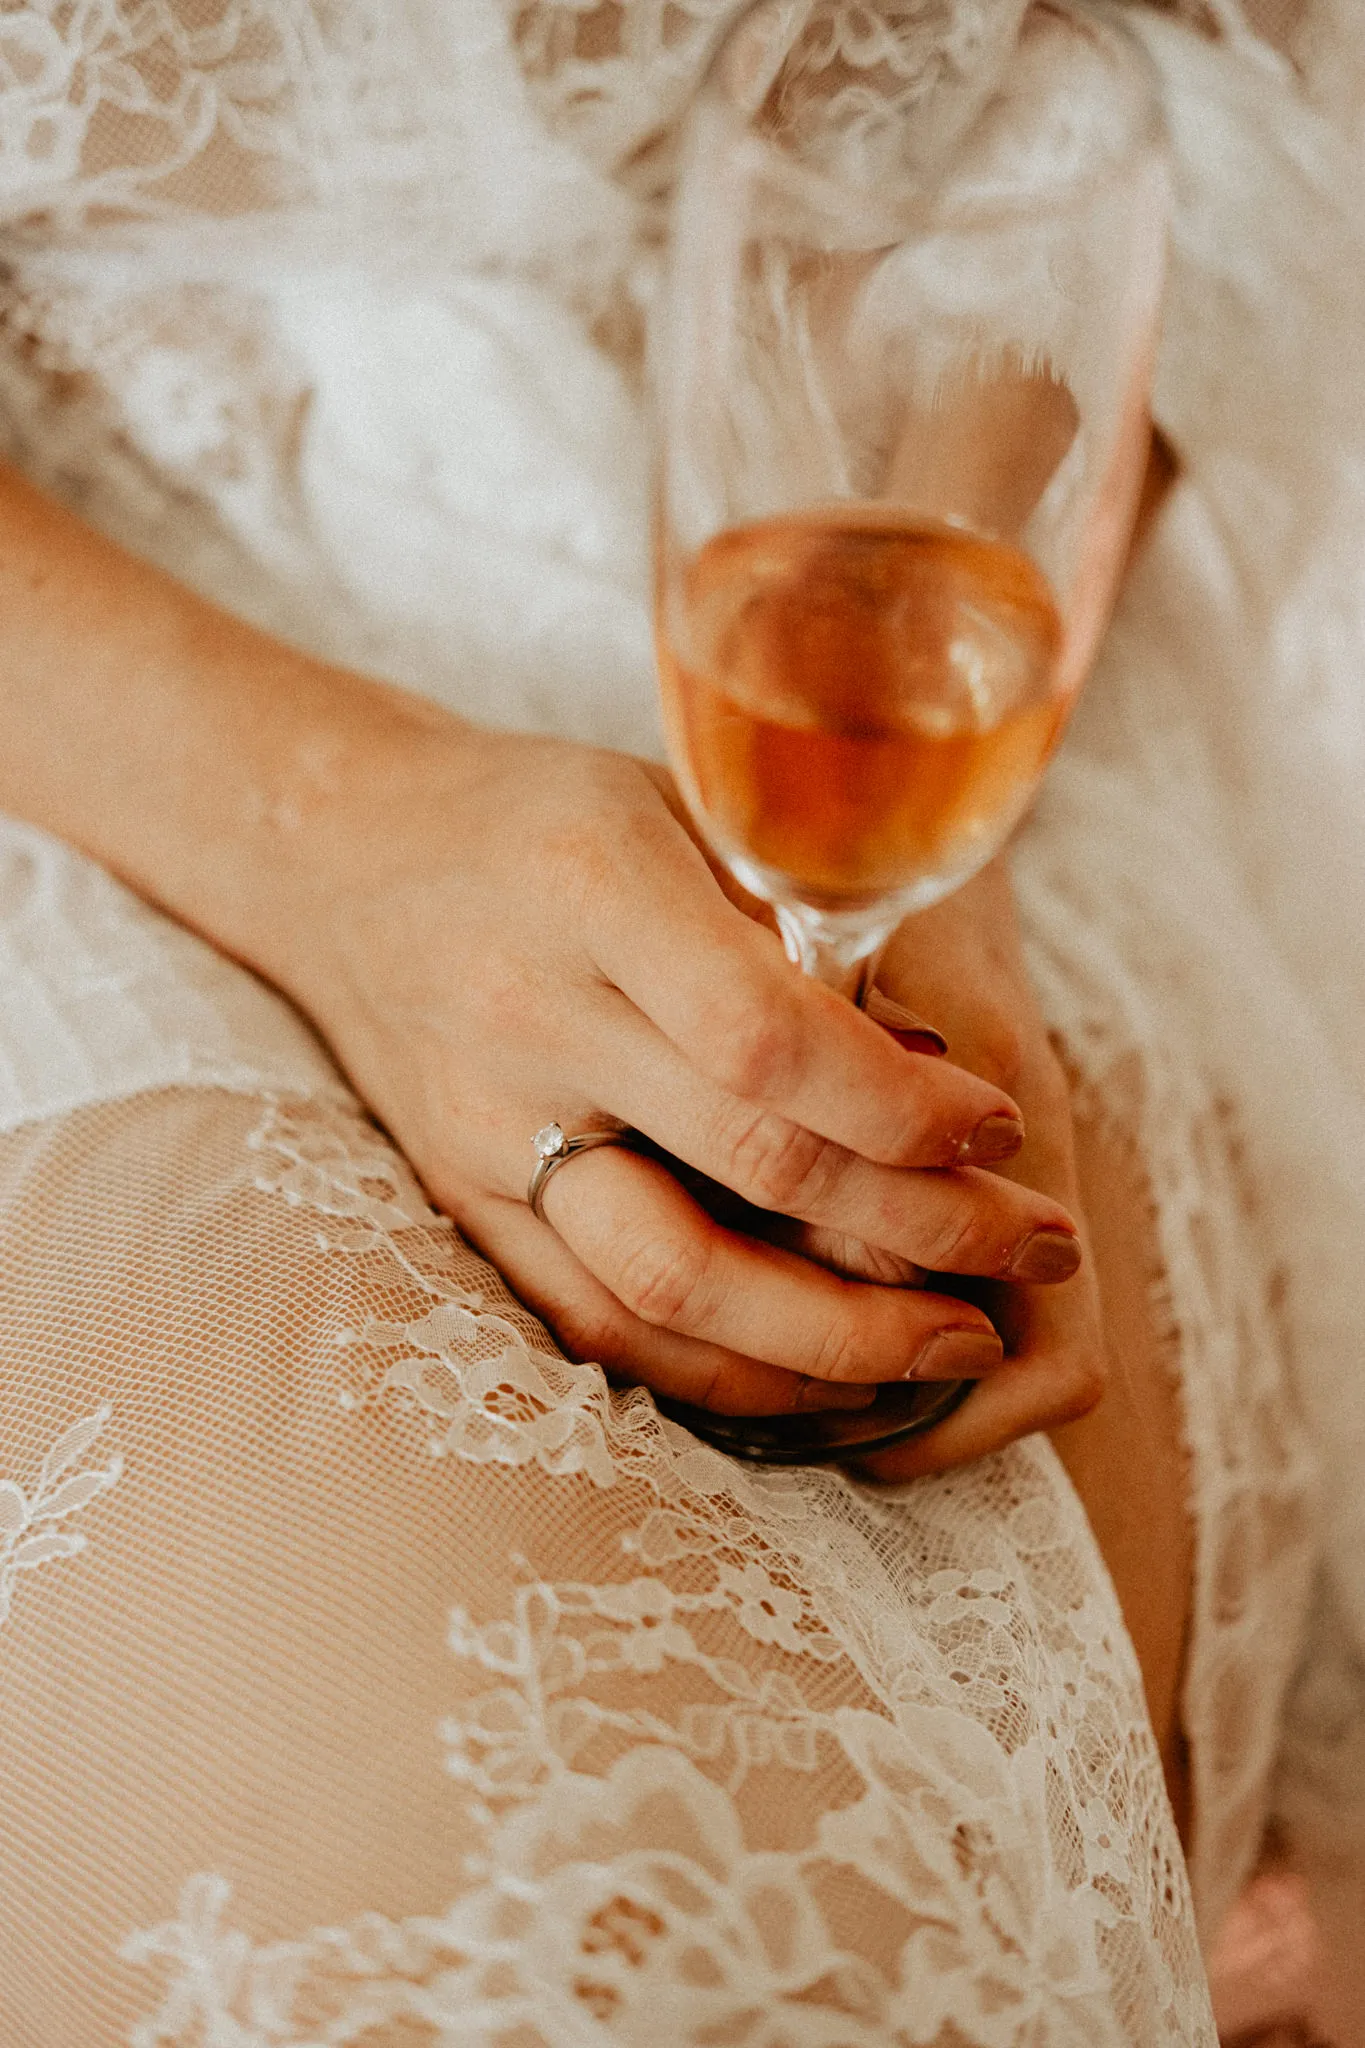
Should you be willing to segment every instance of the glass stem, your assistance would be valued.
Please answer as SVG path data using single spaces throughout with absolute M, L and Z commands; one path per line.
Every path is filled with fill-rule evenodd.
M 805 906 L 774 905 L 776 919 L 788 958 L 808 976 L 827 985 L 861 1006 L 874 980 L 876 968 L 895 923 L 828 916 Z

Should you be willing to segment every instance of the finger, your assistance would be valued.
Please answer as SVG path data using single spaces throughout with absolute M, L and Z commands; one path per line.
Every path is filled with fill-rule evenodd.
M 919 1287 L 925 1285 L 926 1273 L 915 1263 L 843 1233 L 805 1224 L 794 1218 L 760 1210 L 703 1175 L 689 1173 L 674 1160 L 670 1168 L 705 1211 L 726 1228 L 795 1253 L 844 1276 L 883 1285 Z
M 865 1014 L 890 1035 L 903 1049 L 940 1057 L 948 1052 L 948 1041 L 938 1029 L 873 986 L 867 992 L 861 1006 Z
M 847 1277 L 884 1285 L 923 1286 L 926 1275 L 915 1263 L 845 1234 L 805 1224 L 796 1219 L 756 1208 L 723 1186 L 671 1159 L 666 1162 L 675 1176 L 709 1216 L 729 1230 L 788 1250 Z
M 662 1164 L 614 1146 L 586 1152 L 548 1181 L 544 1198 L 545 1214 L 577 1257 L 631 1312 L 643 1321 L 817 1378 L 869 1382 L 908 1378 L 973 1378 L 996 1367 L 1002 1356 L 1001 1342 L 983 1311 L 948 1296 L 852 1283 L 790 1253 L 725 1230 L 694 1202 Z
M 785 1216 L 767 1218 L 755 1233 L 848 1277 L 885 1284 L 920 1287 L 925 1283 L 925 1271 L 910 1260 L 846 1233 L 812 1225 Z M 905 1049 L 942 1057 L 948 1051 L 947 1039 L 932 1025 L 873 986 L 868 990 L 862 1004 L 865 1013 Z
M 888 1286 L 921 1287 L 925 1284 L 925 1271 L 914 1262 L 848 1234 L 805 1224 L 795 1219 L 756 1213 L 750 1234 L 780 1246 L 844 1276 Z
M 668 916 L 662 918 L 655 893 L 615 892 L 588 933 L 600 971 L 676 1046 L 688 1064 L 734 1096 L 769 1108 L 863 1156 L 895 1166 L 923 1160 L 927 1152 L 986 1165 L 1017 1152 L 1024 1133 L 1018 1107 L 1002 1090 L 940 1059 L 904 1051 L 893 1037 L 833 991 L 800 975 L 785 958 L 778 942 L 725 900 L 700 855 L 661 808 L 661 817 L 675 841 L 653 850 L 664 856 L 657 882 L 668 884 Z
M 872 1387 L 813 1379 L 650 1324 L 632 1314 L 587 1270 L 549 1226 L 540 1222 L 524 1204 L 495 1198 L 464 1222 L 466 1233 L 497 1266 L 522 1301 L 543 1319 L 570 1358 L 597 1363 L 613 1376 L 646 1385 L 656 1394 L 731 1415 L 771 1415 L 822 1409 L 864 1408 L 875 1396 Z
M 975 1460 L 1037 1430 L 1052 1428 L 1088 1413 L 1103 1396 L 1106 1374 L 1103 1344 L 1083 1275 L 1063 1288 L 1025 1291 L 1019 1348 L 1007 1347 L 1006 1361 L 998 1372 L 975 1387 L 960 1409 L 924 1436 L 860 1461 L 859 1469 L 879 1481 L 899 1481 L 934 1474 Z
M 760 1209 L 786 1215 L 876 1247 L 929 1270 L 1047 1282 L 1064 1280 L 1077 1269 L 1082 1256 L 1078 1228 L 1067 1210 L 1052 1197 L 978 1168 L 909 1172 L 871 1162 L 792 1120 L 739 1099 L 689 1067 L 679 1051 L 614 991 L 603 991 L 584 1037 L 580 1055 L 599 1100 L 670 1154 Z M 939 1165 L 932 1157 L 914 1162 L 921 1166 Z

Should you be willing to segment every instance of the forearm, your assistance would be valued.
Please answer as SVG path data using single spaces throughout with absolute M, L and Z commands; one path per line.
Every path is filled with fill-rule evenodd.
M 560 1116 L 575 1130 L 627 1123 L 745 1204 L 917 1268 L 1043 1282 L 1077 1234 L 1063 1203 L 992 1172 L 1023 1137 L 1013 1097 L 954 1062 L 909 1054 L 852 1007 L 792 972 L 771 936 L 726 901 L 652 774 L 623 755 L 468 727 L 420 700 L 313 661 L 215 611 L 0 474 L 0 804 L 69 839 L 291 995 L 439 1203 L 577 1350 L 665 1390 L 746 1413 L 849 1402 L 845 1381 L 991 1374 L 1003 1353 L 986 1311 L 955 1292 L 864 1285 L 717 1221 L 655 1160 L 609 1145 L 578 1167 L 550 1227 L 527 1208 L 528 1135 Z M 968 1402 L 945 1463 L 1076 1411 L 1089 1386 L 1040 1357 L 1027 1407 Z
M 444 752 L 459 729 L 453 720 L 401 691 L 313 660 L 230 616 L 126 553 L 0 466 L 0 808 L 41 826 L 94 856 L 145 896 L 277 980 L 289 952 L 285 925 L 312 878 L 343 851 L 348 792 L 370 785 L 425 726 L 439 728 Z

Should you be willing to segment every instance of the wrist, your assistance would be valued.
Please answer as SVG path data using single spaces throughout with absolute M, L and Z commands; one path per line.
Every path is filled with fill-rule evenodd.
M 178 909 L 218 944 L 302 1001 L 343 903 L 383 889 L 410 854 L 416 822 L 429 811 L 450 813 L 460 780 L 483 735 L 443 710 L 414 695 L 347 671 L 311 664 L 286 695 L 248 734 L 232 774 L 231 800 L 221 814 L 209 859 L 195 863 L 190 902 Z
M 383 764 L 454 755 L 467 727 L 411 694 L 317 661 L 270 638 L 122 550 L 0 466 L 0 612 L 6 627 L 0 670 L 0 805 L 87 852 L 155 904 L 289 989 L 291 954 L 365 837 L 370 859 L 383 842 L 362 820 L 396 775 Z

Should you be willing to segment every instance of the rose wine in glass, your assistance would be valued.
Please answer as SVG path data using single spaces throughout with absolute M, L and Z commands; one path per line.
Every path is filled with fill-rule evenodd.
M 775 902 L 789 894 L 827 913 L 857 914 L 885 900 L 939 894 L 979 866 L 982 839 L 994 845 L 1024 809 L 1062 724 L 1065 706 L 1052 684 L 1062 637 L 1059 614 L 1046 581 L 1025 553 L 1005 543 L 867 508 L 835 506 L 728 530 L 707 543 L 687 567 L 676 613 L 680 645 L 661 623 L 659 661 L 667 728 L 711 844 L 753 892 Z
M 895 925 L 957 888 L 997 852 L 1028 806 L 1091 661 L 1121 572 L 1146 459 L 1167 205 L 1165 159 L 1144 57 L 1108 12 L 1073 0 L 1035 0 L 1022 17 L 1003 7 L 969 63 L 948 65 L 920 14 L 840 0 L 758 0 L 724 38 L 684 129 L 669 276 L 651 343 L 658 437 L 656 636 L 666 738 L 683 794 L 706 843 L 748 890 L 771 905 L 793 963 L 860 1001 Z M 781 1418 L 727 1418 L 674 1407 L 696 1432 L 742 1454 L 795 1462 L 864 1452 L 929 1427 L 964 1395 L 961 1385 L 883 1387 L 871 1409 Z

